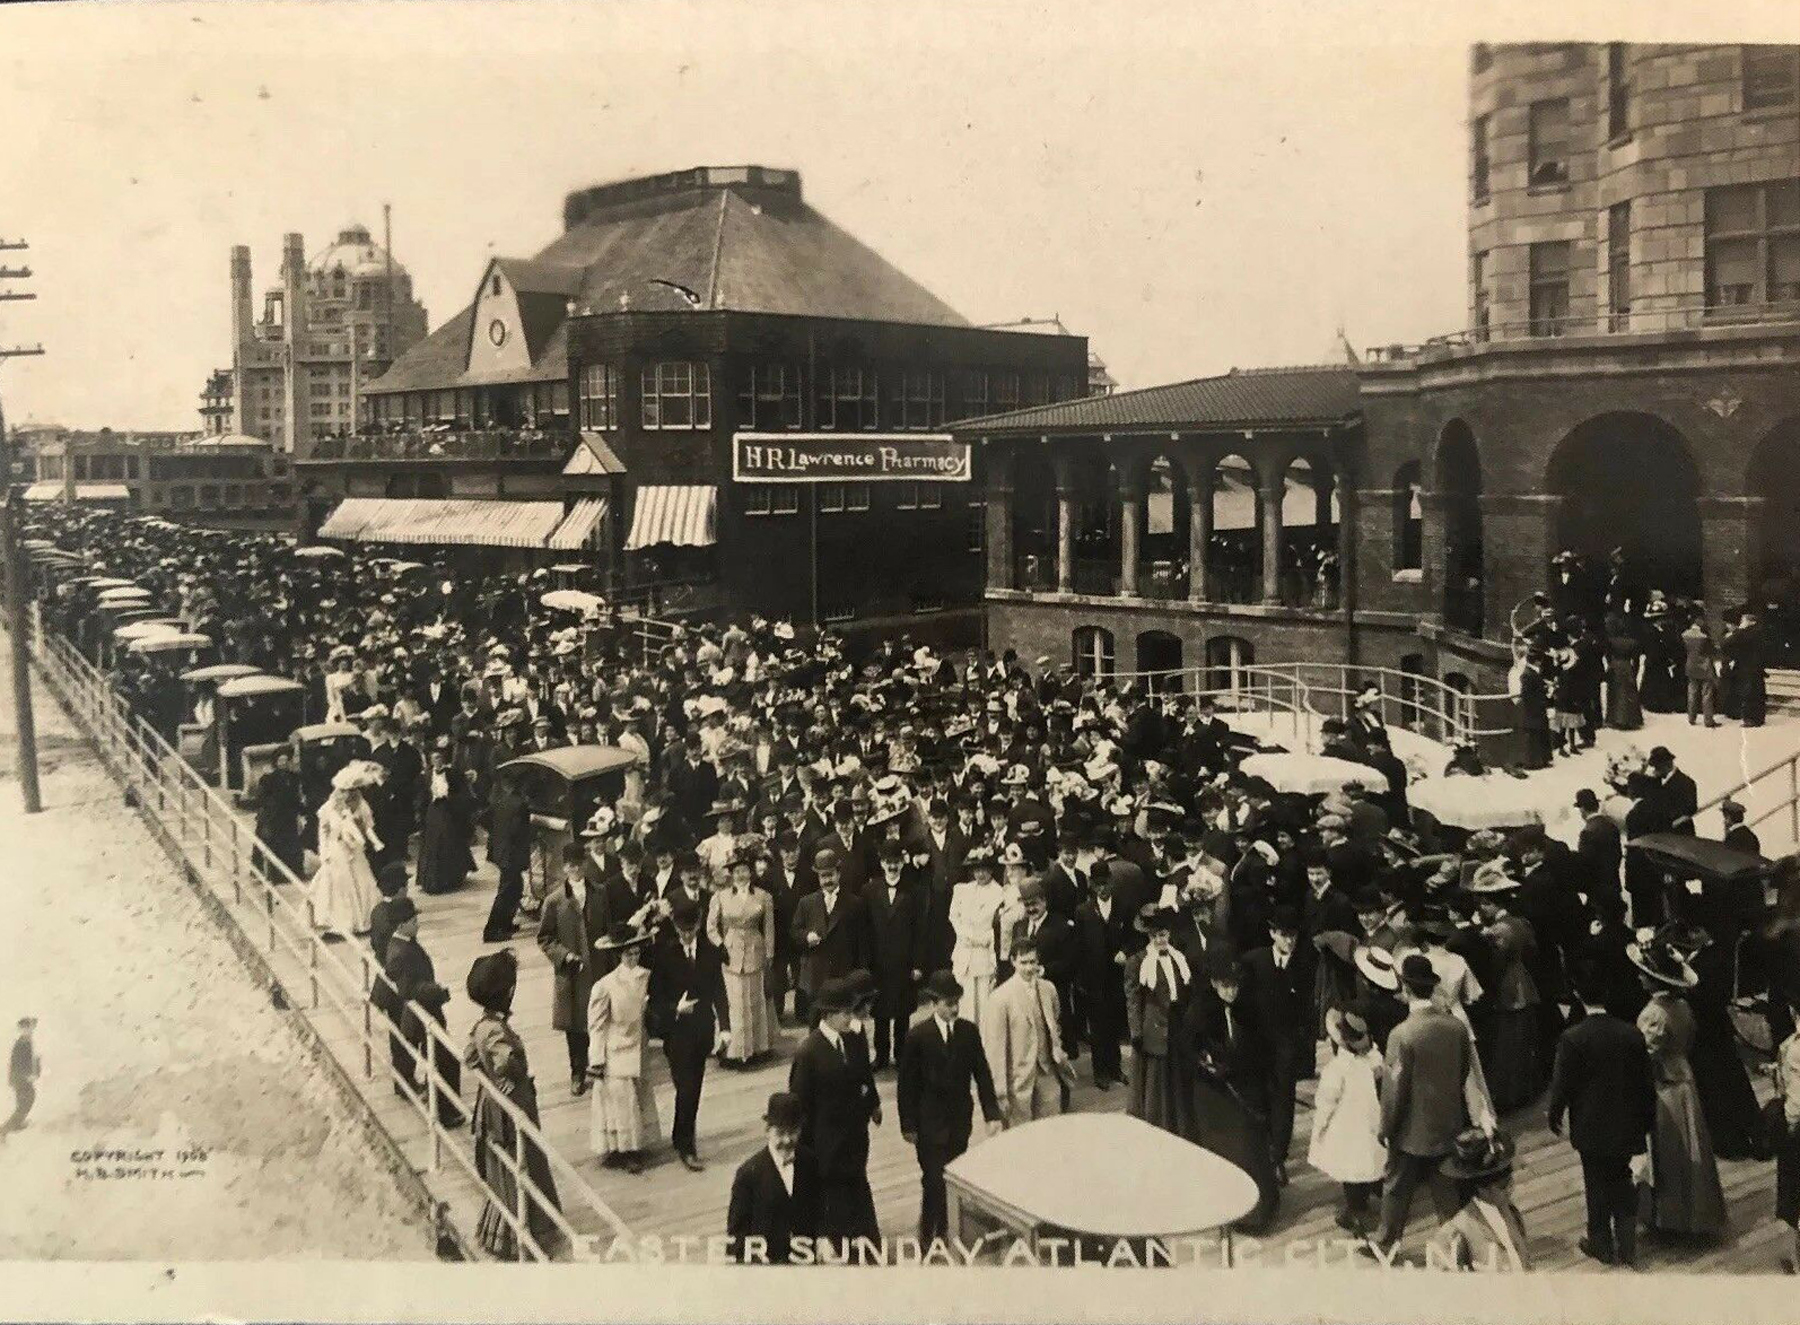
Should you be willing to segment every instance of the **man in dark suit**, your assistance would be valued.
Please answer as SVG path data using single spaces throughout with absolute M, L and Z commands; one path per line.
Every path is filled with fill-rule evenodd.
M 880 1236 L 867 1171 L 870 1144 L 869 1125 L 881 1121 L 880 1101 L 861 1037 L 847 1034 L 853 1017 L 853 999 L 843 980 L 833 979 L 818 987 L 813 1001 L 819 1021 L 801 1044 L 790 1067 L 789 1090 L 799 1099 L 802 1113 L 801 1142 L 817 1162 L 819 1178 L 819 1236 L 840 1239 Z
M 1267 1100 L 1268 1140 L 1277 1183 L 1286 1185 L 1285 1161 L 1294 1130 L 1295 1091 L 1302 1072 L 1303 1058 L 1315 1051 L 1312 1030 L 1313 970 L 1296 959 L 1300 917 L 1292 906 L 1274 907 L 1270 922 L 1271 945 L 1250 950 L 1242 959 L 1245 998 L 1263 1041 L 1260 1052 L 1261 1093 Z
M 377 836 L 384 845 L 375 855 L 375 868 L 407 857 L 410 839 L 416 826 L 425 770 L 422 756 L 411 743 L 400 738 L 391 719 L 382 711 L 366 721 L 371 743 L 370 759 L 382 767 L 385 779 L 372 794 L 371 808 Z
M 867 904 L 845 884 L 840 871 L 842 858 L 833 845 L 819 847 L 813 862 L 818 889 L 796 900 L 792 930 L 795 948 L 800 955 L 800 985 L 811 998 L 828 982 L 873 965 Z
M 1124 1081 L 1120 1045 L 1126 1031 L 1124 972 L 1133 943 L 1132 914 L 1114 897 L 1112 872 L 1103 864 L 1089 876 L 1090 896 L 1078 907 L 1075 920 L 1076 980 L 1081 992 L 1080 1006 L 1085 1039 L 1091 1048 L 1094 1082 L 1104 1091 Z
M 552 965 L 554 976 L 552 1019 L 554 1028 L 565 1033 L 571 1073 L 571 1092 L 578 1096 L 586 1093 L 589 1043 L 586 1016 L 593 983 L 600 977 L 599 956 L 594 945 L 607 935 L 610 922 L 602 895 L 587 886 L 583 872 L 584 851 L 572 842 L 563 847 L 563 885 L 549 892 L 538 920 L 537 943 Z
M 932 975 L 920 994 L 931 1012 L 908 1031 L 900 1055 L 897 1103 L 903 1139 L 914 1145 L 920 1167 L 922 1196 L 919 1235 L 922 1242 L 949 1235 L 944 1168 L 967 1149 L 972 1133 L 971 1085 L 979 1096 L 984 1118 L 990 1125 L 1001 1122 L 1001 1113 L 979 1032 L 972 1023 L 957 1016 L 963 990 L 950 971 L 940 970 Z
M 1666 746 L 1656 746 L 1647 758 L 1647 768 L 1652 780 L 1651 794 L 1660 808 L 1662 821 L 1667 825 L 1661 831 L 1693 835 L 1696 830 L 1692 820 L 1698 805 L 1697 788 L 1693 779 L 1677 767 L 1674 755 Z
M 784 1090 L 771 1095 L 765 1112 L 766 1144 L 738 1167 L 733 1179 L 727 1214 L 727 1235 L 731 1240 L 730 1253 L 738 1264 L 786 1264 L 791 1260 L 794 1238 L 811 1238 L 816 1232 L 818 1174 L 813 1156 L 798 1146 L 804 1114 L 799 1099 Z
M 1597 796 L 1591 789 L 1583 788 L 1576 792 L 1574 803 L 1583 820 L 1575 853 L 1579 873 L 1578 888 L 1591 897 L 1597 892 L 1618 895 L 1623 851 L 1620 827 L 1601 811 Z
M 884 842 L 878 852 L 882 877 L 867 884 L 862 895 L 868 911 L 876 995 L 871 1035 L 874 1071 L 882 1071 L 896 1058 L 913 1005 L 913 993 L 923 974 L 924 923 L 918 886 L 907 875 L 904 847 L 897 841 Z
M 1581 1157 L 1587 1212 L 1587 1234 L 1579 1242 L 1584 1254 L 1605 1264 L 1631 1265 L 1635 1254 L 1636 1206 L 1630 1172 L 1631 1157 L 1643 1151 L 1655 1118 L 1655 1095 L 1645 1043 L 1635 1026 L 1609 1013 L 1604 1005 L 1605 989 L 1594 967 L 1584 965 L 1577 970 L 1577 995 L 1587 1014 L 1564 1032 L 1558 1042 L 1548 1098 L 1548 1126 L 1558 1136 L 1567 1117 L 1570 1141 Z
M 666 784 L 675 810 L 688 825 L 703 823 L 707 809 L 717 800 L 718 778 L 715 767 L 705 759 L 699 733 L 695 731 L 689 733 L 683 744 L 681 757 L 668 772 Z
M 1072 920 L 1085 892 L 1077 875 L 1077 861 L 1079 838 L 1077 834 L 1066 832 L 1058 836 L 1056 857 L 1043 872 L 1040 881 L 1049 910 L 1056 915 Z
M 704 1168 L 696 1149 L 696 1123 L 707 1058 L 725 1045 L 729 1022 L 719 950 L 701 933 L 701 909 L 687 896 L 677 893 L 671 903 L 670 924 L 653 953 L 648 993 L 650 1031 L 661 1036 L 675 1094 L 672 1146 L 686 1168 L 698 1172 Z
M 1390 1152 L 1383 1187 L 1381 1219 L 1375 1242 L 1385 1255 L 1403 1236 L 1412 1200 L 1420 1183 L 1427 1184 L 1440 1221 L 1448 1221 L 1458 1212 L 1454 1184 L 1440 1170 L 1441 1161 L 1455 1150 L 1455 1138 L 1470 1125 L 1465 1093 L 1474 1062 L 1474 1044 L 1468 1028 L 1455 1017 L 1437 1008 L 1431 999 L 1439 978 L 1423 953 L 1412 953 L 1402 962 L 1401 977 L 1409 1007 L 1408 1016 L 1390 1034 L 1386 1057 L 1386 1077 L 1381 1094 L 1380 1139 Z M 1493 1130 L 1493 1118 L 1479 1120 L 1485 1130 Z

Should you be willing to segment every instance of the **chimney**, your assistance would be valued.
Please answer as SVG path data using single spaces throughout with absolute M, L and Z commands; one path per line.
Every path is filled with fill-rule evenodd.
M 254 340 L 251 285 L 252 271 L 250 251 L 246 245 L 233 246 L 231 253 L 233 403 L 232 431 L 247 432 L 249 428 L 249 375 L 245 362 L 245 347 Z
M 302 234 L 289 232 L 283 240 L 282 280 L 284 295 L 284 433 L 281 446 L 288 454 L 298 457 L 310 451 L 308 431 L 304 414 L 308 401 L 304 360 L 308 325 L 305 282 L 306 276 Z

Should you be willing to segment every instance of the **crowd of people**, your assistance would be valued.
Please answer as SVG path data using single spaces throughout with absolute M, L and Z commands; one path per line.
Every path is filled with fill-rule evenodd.
M 1014 1127 L 1070 1108 L 1073 1083 L 1123 1090 L 1130 1114 L 1233 1159 L 1257 1181 L 1258 1202 L 1241 1227 L 1270 1228 L 1289 1177 L 1301 1084 L 1315 1082 L 1306 1160 L 1342 1188 L 1338 1224 L 1391 1256 L 1422 1186 L 1442 1218 L 1436 1236 L 1458 1260 L 1531 1263 L 1511 1185 L 1513 1128 L 1534 1107 L 1580 1151 L 1589 1213 L 1581 1251 L 1606 1264 L 1633 1264 L 1639 1228 L 1659 1238 L 1720 1238 L 1727 1229 L 1717 1158 L 1778 1158 L 1779 1217 L 1800 1218 L 1800 1037 L 1779 1046 L 1779 1106 L 1765 1121 L 1733 1031 L 1727 946 L 1703 898 L 1627 870 L 1621 831 L 1692 831 L 1693 783 L 1657 750 L 1621 816 L 1584 791 L 1580 843 L 1570 848 L 1540 829 L 1464 835 L 1413 818 L 1376 693 L 1324 728 L 1326 752 L 1379 770 L 1384 787 L 1298 796 L 1242 772 L 1243 738 L 1205 700 L 980 652 L 951 658 L 898 639 L 853 656 L 833 637 L 759 620 L 689 628 L 654 652 L 604 613 L 578 617 L 543 604 L 544 574 L 450 575 L 351 553 L 304 557 L 278 538 L 213 533 L 58 507 L 37 531 L 149 590 L 233 657 L 301 680 L 311 719 L 345 718 L 368 733 L 371 753 L 316 787 L 279 761 L 254 791 L 259 836 L 309 880 L 322 927 L 369 940 L 393 982 L 396 1088 L 414 1088 L 422 1016 L 442 1021 L 448 994 L 417 938 L 417 898 L 467 886 L 480 847 L 500 877 L 466 993 L 481 1011 L 460 1064 L 536 1120 L 535 1056 L 509 1022 L 521 960 L 548 962 L 573 1095 L 590 1096 L 592 1149 L 607 1166 L 638 1173 L 665 1136 L 652 1081 L 656 1045 L 674 1093 L 667 1139 L 682 1165 L 700 1170 L 704 1074 L 765 1064 L 803 1031 L 765 1116 L 768 1140 L 733 1176 L 727 1231 L 780 1259 L 790 1234 L 850 1239 L 879 1234 L 868 1175 L 871 1129 L 885 1116 L 883 1078 L 920 1169 L 920 1235 L 948 1235 L 944 1170 L 985 1128 Z M 637 756 L 617 802 L 600 805 L 542 870 L 522 789 L 495 770 L 518 754 L 576 744 L 612 745 Z M 514 1253 L 511 1117 L 476 1091 L 471 1120 L 492 1198 L 480 1232 L 490 1253 Z M 181 680 L 128 656 L 116 680 L 151 723 L 171 728 L 186 717 Z M 1800 951 L 1785 932 L 1767 944 L 1776 1015 L 1786 1018 Z M 555 1198 L 547 1162 L 526 1146 L 533 1186 Z M 508 946 L 525 920 L 538 952 Z M 555 1236 L 539 1208 L 533 1238 Z
M 1762 726 L 1767 714 L 1768 643 L 1758 607 L 1748 603 L 1723 613 L 1723 631 L 1715 631 L 1704 602 L 1669 596 L 1664 589 L 1642 586 L 1621 549 L 1614 549 L 1603 568 L 1571 550 L 1560 551 L 1552 561 L 1549 587 L 1522 604 L 1512 623 L 1519 657 L 1513 675 L 1520 729 L 1526 738 L 1525 767 L 1542 768 L 1557 754 L 1573 754 L 1593 746 L 1597 729 L 1635 730 L 1643 726 L 1643 713 L 1686 713 L 1689 722 L 1713 727 L 1723 715 L 1747 727 Z

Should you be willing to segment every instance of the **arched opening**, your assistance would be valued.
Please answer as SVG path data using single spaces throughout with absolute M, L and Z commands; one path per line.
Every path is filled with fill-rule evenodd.
M 1191 507 L 1185 470 L 1166 455 L 1158 455 L 1147 466 L 1139 557 L 1139 590 L 1145 597 L 1179 599 L 1187 597 Z
M 1254 665 L 1254 650 L 1249 641 L 1240 637 L 1224 635 L 1208 638 L 1204 647 L 1206 674 L 1204 680 L 1204 690 L 1216 692 L 1227 691 L 1235 695 L 1245 688 L 1247 681 L 1245 670 Z
M 1113 677 L 1116 668 L 1114 635 L 1109 631 L 1095 625 L 1076 628 L 1072 633 L 1072 663 L 1077 677 L 1105 680 Z
M 1280 582 L 1281 600 L 1285 605 L 1335 608 L 1338 581 L 1337 572 L 1338 496 L 1333 472 L 1327 465 L 1300 456 L 1291 462 L 1284 476 L 1282 507 L 1282 556 Z
M 1483 483 L 1480 456 L 1472 430 L 1460 420 L 1452 420 L 1439 437 L 1434 480 L 1443 511 L 1442 612 L 1447 626 L 1470 635 L 1481 635 L 1484 623 L 1484 550 L 1480 501 Z
M 1261 571 L 1260 504 L 1255 470 L 1247 459 L 1234 453 L 1219 460 L 1214 468 L 1212 490 L 1212 532 L 1208 552 L 1208 581 L 1211 598 L 1228 603 L 1248 603 L 1258 601 Z
M 1762 606 L 1773 654 L 1783 665 L 1792 666 L 1800 656 L 1800 418 L 1786 420 L 1759 442 L 1751 458 L 1745 492 L 1762 500 L 1756 535 L 1751 597 Z
M 1627 575 L 1646 590 L 1659 588 L 1671 596 L 1697 598 L 1702 592 L 1701 534 L 1698 508 L 1699 480 L 1684 437 L 1664 420 L 1645 414 L 1617 413 L 1598 416 L 1577 426 L 1559 444 L 1549 460 L 1546 488 L 1562 498 L 1554 532 L 1556 547 L 1582 554 L 1601 566 L 1614 548 L 1623 549 Z
M 1057 498 L 1054 468 L 1043 447 L 1028 447 L 1015 452 L 1013 465 L 1012 524 L 1012 546 L 1016 562 L 1014 583 L 1022 590 L 1052 590 L 1056 588 Z
M 1118 594 L 1121 563 L 1121 537 L 1117 471 L 1103 456 L 1085 456 L 1071 462 L 1074 498 L 1073 567 L 1074 590 L 1083 593 L 1110 596 Z
M 1396 470 L 1392 484 L 1392 565 L 1395 572 L 1420 571 L 1423 565 L 1423 548 L 1422 467 L 1415 459 L 1404 464 Z
M 1137 656 L 1136 667 L 1139 672 L 1146 674 L 1143 679 L 1148 690 L 1154 694 L 1178 692 L 1183 689 L 1183 678 L 1180 673 L 1183 665 L 1183 646 L 1180 637 L 1166 631 L 1150 630 L 1139 634 L 1136 642 Z

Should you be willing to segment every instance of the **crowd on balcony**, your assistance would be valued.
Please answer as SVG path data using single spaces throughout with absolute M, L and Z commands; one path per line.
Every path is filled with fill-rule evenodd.
M 571 442 L 565 428 L 471 426 L 465 418 L 424 423 L 400 420 L 360 424 L 353 430 L 342 430 L 313 438 L 309 459 L 472 459 L 559 458 Z
M 1481 1260 L 1496 1241 L 1517 1269 L 1533 1258 L 1511 1191 L 1516 1168 L 1558 1164 L 1553 1147 L 1526 1156 L 1509 1138 L 1536 1114 L 1581 1150 L 1590 1217 L 1580 1251 L 1603 1264 L 1633 1263 L 1639 1226 L 1673 1238 L 1721 1238 L 1727 1217 L 1716 1157 L 1778 1156 L 1781 1218 L 1800 1216 L 1800 1037 L 1780 1049 L 1786 1123 L 1764 1124 L 1732 1031 L 1729 982 L 1702 897 L 1661 893 L 1623 868 L 1618 832 L 1596 808 L 1574 849 L 1538 830 L 1462 835 L 1413 818 L 1377 705 L 1327 724 L 1330 753 L 1395 772 L 1321 796 L 1284 791 L 1242 769 L 1248 742 L 1199 699 L 978 653 L 951 659 L 893 640 L 854 660 L 833 639 L 758 620 L 684 631 L 651 657 L 607 623 L 546 605 L 539 577 L 398 576 L 362 552 L 306 560 L 272 537 L 219 537 L 91 509 L 34 511 L 37 533 L 194 615 L 237 660 L 299 672 L 319 716 L 342 716 L 368 733 L 373 768 L 259 797 L 258 835 L 306 877 L 305 826 L 330 820 L 332 853 L 311 872 L 328 924 L 368 941 L 425 1015 L 441 1016 L 446 998 L 418 944 L 416 913 L 477 876 L 495 890 L 467 991 L 479 1008 L 463 1066 L 537 1119 L 530 1063 L 566 1056 L 571 1094 L 591 1097 L 591 1146 L 609 1168 L 654 1177 L 661 1100 L 673 1099 L 670 1151 L 686 1169 L 702 1169 L 701 1085 L 710 1064 L 741 1072 L 788 1063 L 765 1117 L 767 1137 L 737 1169 L 726 1232 L 782 1252 L 786 1233 L 843 1239 L 879 1233 L 868 1170 L 870 1132 L 893 1111 L 920 1164 L 920 1234 L 947 1237 L 943 1167 L 978 1135 L 1124 1094 L 1131 1114 L 1231 1158 L 1257 1181 L 1247 1229 L 1274 1227 L 1292 1163 L 1313 1164 L 1342 1196 L 1336 1222 L 1384 1259 L 1401 1243 L 1418 1188 L 1428 1187 L 1442 1222 L 1432 1238 L 1454 1261 Z M 499 766 L 520 755 L 596 740 L 637 756 L 621 794 L 572 830 L 546 877 L 531 870 L 532 809 Z M 511 1171 L 495 1153 L 512 1135 L 476 1092 L 477 1159 L 492 1196 L 481 1237 L 493 1255 L 516 1255 Z M 554 1032 L 526 1037 L 509 1020 L 522 961 L 549 964 Z M 1675 820 L 1682 776 L 1662 754 L 1639 802 Z M 1774 949 L 1771 1025 L 1784 1033 L 1800 960 Z M 117 678 L 148 712 L 180 686 L 131 673 Z M 1298 1087 L 1316 1079 L 1309 1137 L 1296 1146 Z M 80 598 L 64 593 L 47 610 L 64 626 Z M 534 1209 L 532 1236 L 553 1241 L 553 1221 Z M 524 1147 L 532 1176 L 548 1192 L 548 1169 Z M 534 944 L 511 948 L 522 913 Z M 417 1060 L 396 1048 L 400 1078 Z

